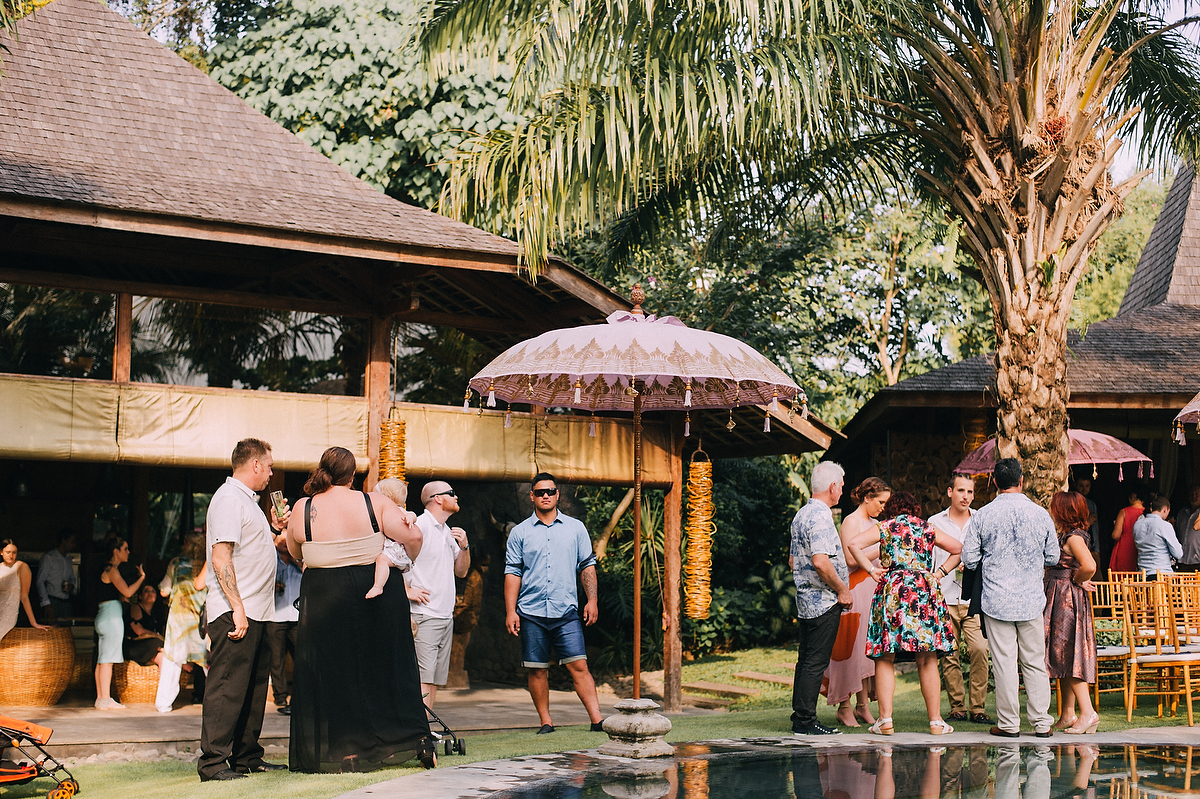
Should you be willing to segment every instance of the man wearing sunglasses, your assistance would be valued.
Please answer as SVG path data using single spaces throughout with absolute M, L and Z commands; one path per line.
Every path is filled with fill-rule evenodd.
M 548 671 L 553 653 L 571 675 L 576 692 L 587 710 L 593 731 L 602 731 L 597 691 L 587 666 L 582 624 L 592 625 L 598 617 L 595 559 L 589 534 L 583 523 L 558 511 L 559 494 L 555 478 L 547 473 L 539 473 L 532 481 L 530 498 L 534 506 L 533 515 L 513 528 L 507 542 L 505 576 L 506 627 L 511 634 L 519 636 L 523 663 L 528 671 L 528 687 L 542 725 L 537 734 L 551 733 L 555 731 L 549 711 Z M 581 625 L 575 575 L 582 581 L 586 598 Z
M 456 594 L 455 577 L 466 577 L 470 564 L 469 547 L 465 529 L 447 526 L 448 519 L 460 509 L 455 491 L 445 481 L 433 481 L 422 487 L 421 498 L 426 511 L 415 522 L 424 535 L 424 543 L 410 570 L 405 575 L 412 619 L 416 624 L 415 646 L 423 692 L 426 696 L 426 704 L 432 708 L 435 702 L 438 687 L 447 684 L 453 637 L 453 616 Z

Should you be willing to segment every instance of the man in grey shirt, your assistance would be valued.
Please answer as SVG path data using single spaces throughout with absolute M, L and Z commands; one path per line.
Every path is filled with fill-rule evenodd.
M 1017 664 L 1023 674 L 1027 695 L 1027 715 L 1038 737 L 1050 737 L 1053 718 L 1049 713 L 1050 687 L 1045 661 L 1045 634 L 1043 620 L 1045 597 L 1043 582 L 1044 567 L 1057 564 L 1060 555 L 1056 528 L 1048 512 L 1023 495 L 1023 477 L 1020 463 L 1012 457 L 998 460 L 992 476 L 998 491 L 997 498 L 976 513 L 964 533 L 962 559 L 964 566 L 981 569 L 982 588 L 981 605 L 991 654 L 996 693 L 998 725 L 991 728 L 991 734 L 1002 737 L 1019 737 L 1020 723 Z

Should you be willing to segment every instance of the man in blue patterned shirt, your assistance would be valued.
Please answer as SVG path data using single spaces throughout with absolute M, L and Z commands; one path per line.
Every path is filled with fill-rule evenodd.
M 991 654 L 996 693 L 998 724 L 990 729 L 992 736 L 1019 737 L 1020 719 L 1017 666 L 1019 662 L 1027 693 L 1027 715 L 1038 737 L 1050 737 L 1053 718 L 1049 713 L 1050 687 L 1045 661 L 1045 632 L 1043 620 L 1045 597 L 1043 578 L 1045 567 L 1057 564 L 1060 556 L 1056 529 L 1050 514 L 1023 494 L 1022 469 L 1016 458 L 999 459 L 992 474 L 999 495 L 974 515 L 963 536 L 962 562 L 967 568 L 980 568 L 982 583 L 981 605 Z
M 837 463 L 821 462 L 814 469 L 810 482 L 813 497 L 794 517 L 791 527 L 790 563 L 793 570 L 799 626 L 798 660 L 794 679 L 792 729 L 796 735 L 822 735 L 839 734 L 839 730 L 825 726 L 817 720 L 816 707 L 824 673 L 829 664 L 843 609 L 849 609 L 853 601 L 847 584 L 848 570 L 831 509 L 841 498 L 844 479 L 844 470 Z

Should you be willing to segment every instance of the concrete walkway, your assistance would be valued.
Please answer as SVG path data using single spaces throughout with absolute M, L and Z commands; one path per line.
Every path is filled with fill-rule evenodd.
M 168 714 L 159 714 L 151 705 L 130 705 L 124 710 L 102 711 L 94 709 L 89 700 L 69 698 L 54 707 L 0 707 L 0 715 L 37 723 L 55 730 L 48 750 L 59 757 L 87 757 L 94 754 L 102 756 L 113 752 L 152 760 L 156 749 L 161 756 L 177 757 L 183 753 L 198 751 L 201 728 L 201 707 L 197 705 L 182 706 Z M 477 684 L 469 690 L 439 692 L 435 711 L 458 734 L 538 729 L 540 722 L 525 688 L 503 685 Z M 290 718 L 277 713 L 273 704 L 268 701 L 261 740 L 270 757 L 286 756 L 289 734 Z M 589 722 L 586 712 L 575 694 L 567 691 L 551 691 L 551 714 L 556 725 L 577 725 Z M 601 707 L 609 707 L 618 700 L 616 694 L 606 690 L 599 695 Z M 711 712 L 693 708 L 685 708 L 688 714 Z M 441 730 L 434 722 L 433 731 Z
M 960 747 L 965 746 L 1023 747 L 1077 745 L 1118 746 L 1200 745 L 1197 729 L 1184 726 L 1135 729 L 1084 736 L 1055 735 L 1052 739 L 1039 739 L 1030 734 L 1014 739 L 996 738 L 984 732 L 958 732 L 941 736 L 918 733 L 899 733 L 887 738 L 864 733 L 814 738 L 800 737 L 743 739 L 677 744 L 676 757 L 635 760 L 601 755 L 594 749 L 475 763 L 417 773 L 370 785 L 342 795 L 337 799 L 409 799 L 414 796 L 432 799 L 479 799 L 497 791 L 509 790 L 541 781 L 567 778 L 586 772 L 600 775 L 605 778 L 671 776 L 664 773 L 674 769 L 678 760 L 717 753 L 787 749 L 816 749 L 823 751 L 878 749 L 882 746 Z

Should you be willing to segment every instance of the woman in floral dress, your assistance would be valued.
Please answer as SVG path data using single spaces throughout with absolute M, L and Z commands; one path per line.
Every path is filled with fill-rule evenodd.
M 848 549 L 856 562 L 864 562 L 862 550 L 879 542 L 881 566 L 870 568 L 869 575 L 877 584 L 871 606 L 871 620 L 867 634 L 867 653 L 876 663 L 876 690 L 881 718 L 869 728 L 873 733 L 889 735 L 894 732 L 891 715 L 895 688 L 894 662 L 915 660 L 932 734 L 944 734 L 954 731 L 940 716 L 941 685 L 937 665 L 938 657 L 956 650 L 956 644 L 939 583 L 940 579 L 956 568 L 960 560 L 961 543 L 920 519 L 921 506 L 913 495 L 907 492 L 894 492 L 883 510 L 885 521 L 875 524 L 856 537 Z M 950 553 L 949 559 L 934 572 L 932 567 L 934 545 Z

